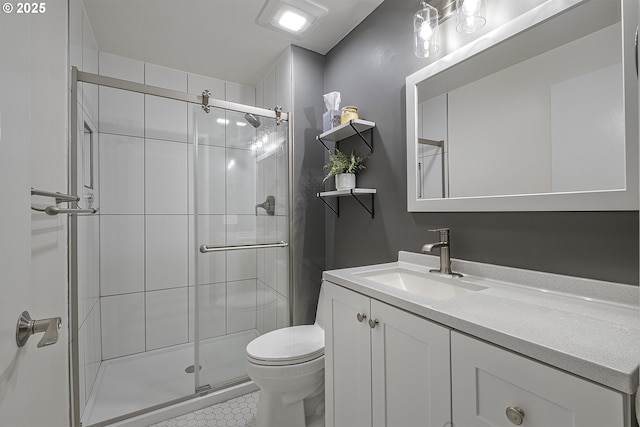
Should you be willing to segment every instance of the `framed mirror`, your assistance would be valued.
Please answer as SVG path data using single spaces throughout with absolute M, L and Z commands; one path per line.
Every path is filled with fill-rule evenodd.
M 547 0 L 407 77 L 407 194 L 409 211 L 598 211 L 638 209 L 638 86 L 635 42 L 638 12 L 636 3 L 619 0 Z

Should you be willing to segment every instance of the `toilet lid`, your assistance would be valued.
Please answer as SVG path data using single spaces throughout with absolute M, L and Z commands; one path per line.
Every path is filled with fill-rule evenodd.
M 284 328 L 272 331 L 256 338 L 247 345 L 247 355 L 249 360 L 257 364 L 268 365 L 283 365 L 303 363 L 310 360 L 320 357 L 324 354 L 324 330 L 320 327 L 316 325 L 304 325 Z

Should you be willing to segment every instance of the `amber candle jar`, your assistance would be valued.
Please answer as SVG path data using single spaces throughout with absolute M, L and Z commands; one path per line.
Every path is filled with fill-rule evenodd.
M 357 119 L 359 118 L 358 111 L 357 113 L 358 109 L 356 106 L 346 106 L 341 109 L 342 110 L 341 117 L 341 124 L 347 123 L 348 122 L 353 119 Z

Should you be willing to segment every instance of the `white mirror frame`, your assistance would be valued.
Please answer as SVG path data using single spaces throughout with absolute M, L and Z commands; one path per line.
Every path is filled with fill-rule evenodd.
M 625 190 L 533 194 L 467 197 L 432 199 L 419 199 L 417 191 L 417 131 L 418 119 L 417 114 L 418 84 L 429 78 L 438 74 L 457 64 L 507 40 L 520 33 L 534 27 L 567 10 L 582 3 L 602 0 L 547 0 L 547 1 L 490 32 L 407 77 L 406 82 L 407 144 L 407 208 L 409 212 L 550 211 L 625 211 L 638 210 L 639 191 L 638 180 L 638 164 L 639 160 L 638 145 L 638 80 L 635 61 L 635 37 L 638 26 L 638 3 L 622 0 L 610 0 L 621 2 L 622 26 L 624 85 L 626 185 Z

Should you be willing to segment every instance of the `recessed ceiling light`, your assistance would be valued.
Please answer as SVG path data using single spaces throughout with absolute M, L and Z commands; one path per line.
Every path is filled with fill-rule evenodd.
M 322 17 L 328 14 L 327 9 L 309 0 L 268 0 L 257 19 L 257 23 L 263 26 L 286 34 L 300 39 Z
M 279 25 L 294 32 L 300 31 L 307 22 L 307 18 L 299 14 L 290 10 L 286 10 L 282 15 L 278 21 Z

